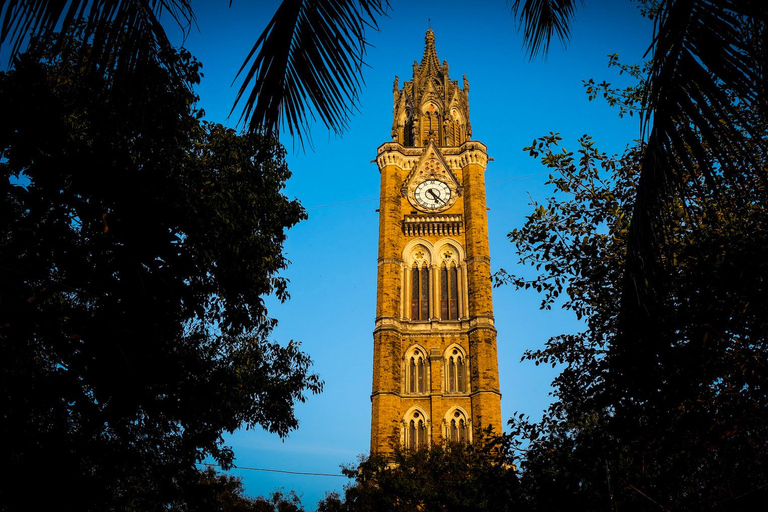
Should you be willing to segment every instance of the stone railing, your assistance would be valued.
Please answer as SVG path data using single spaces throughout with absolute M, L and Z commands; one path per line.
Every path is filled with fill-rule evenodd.
M 426 214 L 422 215 L 406 215 L 403 222 L 403 231 L 406 236 L 427 236 L 432 235 L 439 236 L 452 235 L 454 236 L 462 234 L 463 224 L 463 217 L 459 214 Z

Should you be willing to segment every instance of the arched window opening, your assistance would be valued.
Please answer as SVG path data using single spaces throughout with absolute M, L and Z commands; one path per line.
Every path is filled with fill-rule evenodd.
M 455 264 L 451 264 L 450 268 L 444 263 L 441 268 L 440 285 L 441 283 L 441 318 L 445 320 L 449 319 L 454 320 L 458 319 L 458 271 Z
M 465 358 L 461 352 L 457 349 L 453 349 L 447 360 L 448 369 L 447 373 L 448 377 L 448 382 L 447 389 L 449 393 L 466 393 L 466 375 Z
M 420 299 L 420 320 L 429 320 L 429 269 L 425 264 L 420 271 L 421 290 Z
M 464 142 L 463 123 L 461 114 L 455 110 L 452 109 L 446 123 L 448 131 L 450 135 L 450 143 L 447 145 L 459 146 Z
M 413 146 L 413 141 L 414 119 L 412 116 L 411 111 L 407 109 L 404 116 L 402 124 L 402 138 L 404 146 Z
M 447 437 L 452 442 L 465 444 L 469 442 L 469 437 L 468 422 L 462 413 L 457 410 L 453 414 L 448 427 Z
M 416 411 L 411 416 L 406 425 L 405 440 L 405 445 L 408 450 L 414 451 L 428 447 L 426 421 L 424 417 L 420 412 Z
M 427 380 L 426 375 L 427 366 L 426 362 L 426 358 L 422 352 L 417 349 L 407 360 L 408 367 L 407 372 L 407 376 L 406 389 L 408 393 L 422 393 L 426 392 L 426 384 Z
M 429 268 L 425 263 L 420 269 L 416 263 L 412 268 L 411 283 L 411 320 L 429 320 Z
M 439 109 L 432 103 L 430 103 L 424 107 L 421 119 L 421 124 L 422 132 L 421 136 L 423 145 L 427 145 L 430 139 L 434 140 L 439 144 L 441 140 L 441 117 Z
M 455 264 L 451 266 L 448 272 L 450 284 L 449 313 L 449 319 L 458 319 L 458 271 Z
M 448 271 L 444 263 L 441 268 L 440 276 L 441 288 L 441 319 L 449 319 L 448 296 L 449 296 L 448 289 Z

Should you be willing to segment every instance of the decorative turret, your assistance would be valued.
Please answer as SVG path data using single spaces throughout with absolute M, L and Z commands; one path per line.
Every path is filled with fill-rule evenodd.
M 447 60 L 441 66 L 436 50 L 434 32 L 428 28 L 425 38 L 425 46 L 421 64 L 413 62 L 413 80 L 404 82 L 402 90 L 398 88 L 397 77 L 394 86 L 394 116 L 392 132 L 393 140 L 405 146 L 425 147 L 432 140 L 438 147 L 459 146 L 471 138 L 471 130 L 469 119 L 468 94 L 468 82 L 464 76 L 463 89 L 459 86 L 458 81 L 449 79 Z

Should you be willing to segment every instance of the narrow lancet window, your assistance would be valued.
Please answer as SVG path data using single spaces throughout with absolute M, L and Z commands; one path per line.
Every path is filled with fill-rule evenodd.
M 415 357 L 411 357 L 409 364 L 409 387 L 408 392 L 412 393 L 416 392 L 417 370 L 416 366 Z
M 419 272 L 421 284 L 420 303 L 420 320 L 429 320 L 429 269 L 425 264 Z
M 466 374 L 465 357 L 459 350 L 454 348 L 451 352 L 446 361 L 447 369 L 447 384 L 446 388 L 449 393 L 463 393 L 467 392 L 466 381 Z
M 456 370 L 457 378 L 457 392 L 466 392 L 465 375 L 464 359 L 460 354 L 457 358 Z
M 421 350 L 416 349 L 406 357 L 405 380 L 405 392 L 411 394 L 427 392 L 427 361 L 425 356 Z
M 440 270 L 440 287 L 441 309 L 441 318 L 444 320 L 455 320 L 459 318 L 458 309 L 458 297 L 459 293 L 458 278 L 458 270 L 455 264 L 451 264 L 450 267 L 443 264 Z
M 449 370 L 448 374 L 449 382 L 449 392 L 456 392 L 456 362 L 454 357 L 451 357 L 449 361 Z
M 417 376 L 417 391 L 421 393 L 426 392 L 425 385 L 425 363 L 424 358 L 420 356 L 418 359 Z
M 458 319 L 458 273 L 456 265 L 452 265 L 450 271 L 448 272 L 450 285 L 450 292 L 449 315 L 449 319 Z
M 412 268 L 411 289 L 411 319 L 415 320 L 419 320 L 419 296 L 420 298 L 419 285 L 420 282 L 419 277 L 419 271 L 418 267 L 415 263 Z
M 447 268 L 444 263 L 441 268 L 440 276 L 441 292 L 441 319 L 449 319 L 449 285 L 448 278 L 449 274 Z
M 429 320 L 429 269 L 425 263 L 420 269 L 415 263 L 411 271 L 411 320 Z

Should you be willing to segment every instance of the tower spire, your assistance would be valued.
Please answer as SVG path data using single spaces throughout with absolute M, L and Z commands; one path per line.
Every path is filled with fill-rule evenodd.
M 425 47 L 420 67 L 420 71 L 425 71 L 430 75 L 436 74 L 440 69 L 440 65 L 435 46 L 435 38 L 434 33 L 431 28 L 428 28 L 425 37 Z

